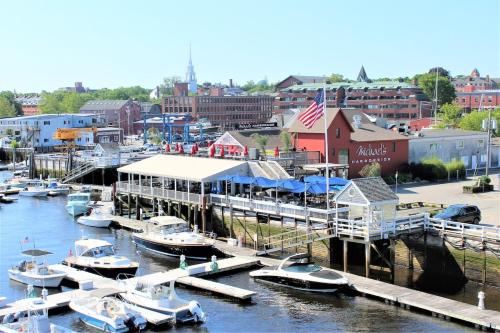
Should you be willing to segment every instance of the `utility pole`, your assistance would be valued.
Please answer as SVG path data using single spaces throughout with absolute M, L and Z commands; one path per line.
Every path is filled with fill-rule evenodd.
M 437 123 L 437 117 L 438 99 L 438 86 L 439 70 L 438 72 L 439 67 L 436 67 L 436 73 L 435 90 L 435 100 L 434 117 L 434 125 L 438 124 Z
M 485 174 L 487 177 L 489 173 L 490 155 L 491 133 L 492 122 L 491 117 L 491 109 L 490 107 L 488 113 L 487 130 L 487 135 L 486 160 L 486 165 Z

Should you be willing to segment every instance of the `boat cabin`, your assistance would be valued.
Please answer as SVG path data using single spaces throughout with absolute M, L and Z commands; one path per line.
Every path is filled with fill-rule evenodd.
M 162 234 L 167 234 L 181 232 L 190 231 L 189 226 L 187 222 L 179 218 L 172 216 L 158 216 L 150 219 L 150 222 L 159 227 Z
M 80 240 L 75 243 L 75 255 L 78 256 L 98 258 L 116 255 L 114 250 L 113 245 L 105 241 L 94 239 L 89 240 L 88 238 L 84 240 Z
M 81 201 L 86 202 L 90 201 L 90 193 L 76 193 L 68 195 L 68 201 Z

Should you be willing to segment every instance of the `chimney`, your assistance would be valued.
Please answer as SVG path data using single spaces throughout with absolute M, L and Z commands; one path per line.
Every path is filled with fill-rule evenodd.
M 233 79 L 229 79 L 229 87 L 232 88 L 233 88 Z

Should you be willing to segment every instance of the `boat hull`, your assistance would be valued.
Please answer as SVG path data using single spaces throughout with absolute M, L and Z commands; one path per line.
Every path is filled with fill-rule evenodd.
M 312 281 L 296 278 L 274 275 L 251 275 L 256 279 L 277 285 L 291 288 L 301 290 L 316 292 L 330 293 L 335 292 L 340 289 L 344 288 L 348 285 L 344 283 L 331 283 Z
M 204 260 L 210 258 L 215 252 L 213 246 L 209 244 L 194 244 L 192 245 L 188 244 L 184 245 L 163 243 L 159 243 L 142 237 L 138 235 L 134 234 L 132 237 L 134 242 L 139 248 L 158 254 L 167 256 L 178 257 L 181 255 L 185 255 L 186 258 L 200 260 Z
M 111 219 L 94 219 L 88 216 L 82 216 L 77 219 L 77 222 L 81 224 L 93 227 L 106 228 L 108 228 L 112 221 Z
M 74 217 L 81 215 L 87 212 L 88 210 L 88 209 L 87 205 L 79 204 L 73 204 L 71 205 L 66 205 L 66 209 L 68 213 Z
M 92 273 L 103 276 L 108 278 L 115 279 L 121 273 L 129 275 L 135 275 L 139 266 L 125 267 L 96 267 L 84 266 L 74 263 L 69 264 L 67 261 L 63 261 L 63 264 L 74 268 Z
M 16 281 L 24 284 L 31 285 L 38 287 L 55 288 L 59 287 L 63 279 L 67 275 L 63 273 L 47 275 L 42 275 L 26 274 L 26 272 L 21 272 L 14 270 L 8 270 L 9 278 Z
M 160 313 L 166 315 L 174 317 L 176 323 L 184 323 L 195 322 L 195 317 L 190 312 L 187 307 L 183 307 L 179 309 L 168 309 L 163 307 L 155 306 L 154 302 L 149 299 L 128 293 L 122 293 L 121 296 L 127 302 L 141 308 Z

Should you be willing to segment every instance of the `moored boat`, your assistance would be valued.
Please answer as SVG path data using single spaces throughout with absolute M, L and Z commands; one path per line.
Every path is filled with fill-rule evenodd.
M 66 205 L 66 209 L 68 213 L 74 217 L 81 215 L 87 212 L 88 211 L 88 207 L 90 203 L 90 193 L 76 193 L 68 195 L 68 200 Z
M 23 255 L 30 257 L 30 259 L 21 261 L 22 262 L 8 270 L 10 280 L 11 279 L 26 284 L 38 287 L 47 287 L 58 288 L 63 279 L 67 274 L 64 272 L 57 271 L 50 269 L 46 261 L 41 259 L 44 257 L 53 253 L 47 251 L 36 249 L 31 249 L 22 252 Z
M 104 213 L 98 208 L 92 208 L 92 212 L 88 215 L 80 216 L 77 220 L 78 223 L 85 225 L 94 227 L 107 228 L 111 224 L 113 216 L 110 214 Z
M 196 301 L 187 301 L 177 296 L 174 286 L 175 281 L 170 281 L 169 286 L 161 285 L 150 285 L 147 280 L 143 280 L 139 278 L 130 280 L 120 280 L 120 286 L 124 288 L 127 292 L 119 294 L 125 301 L 142 308 L 168 315 L 173 317 L 176 323 L 200 323 L 206 321 L 206 316 L 202 309 L 200 304 Z
M 132 237 L 135 244 L 140 248 L 157 254 L 178 257 L 183 255 L 187 258 L 201 260 L 209 259 L 215 252 L 213 240 L 199 233 L 196 225 L 194 230 L 190 230 L 187 222 L 176 217 L 170 216 L 159 216 L 150 219 L 149 227 L 144 231 L 137 233 L 133 233 Z
M 38 186 L 34 187 L 26 187 L 21 191 L 19 193 L 20 196 L 35 197 L 45 197 L 48 195 L 49 191 L 42 186 Z
M 250 272 L 250 276 L 263 281 L 296 289 L 317 292 L 334 292 L 340 289 L 348 286 L 348 281 L 340 274 L 330 269 L 324 268 L 307 260 L 311 257 L 307 254 L 299 253 L 286 258 L 277 266 L 265 267 L 256 271 Z
M 135 274 L 139 266 L 137 262 L 132 261 L 126 257 L 116 255 L 115 251 L 112 244 L 103 240 L 93 239 L 82 239 L 75 242 L 75 255 L 67 257 L 63 262 L 63 264 L 82 270 L 86 271 L 110 278 L 116 278 L 118 274 L 123 273 L 133 275 Z
M 115 298 L 107 297 L 100 299 L 96 297 L 88 297 L 84 298 L 75 298 L 70 301 L 69 306 L 72 310 L 78 313 L 80 318 L 86 325 L 108 332 L 115 332 L 119 333 L 131 330 L 142 330 L 146 327 L 147 322 L 139 313 L 127 306 L 127 304 Z

